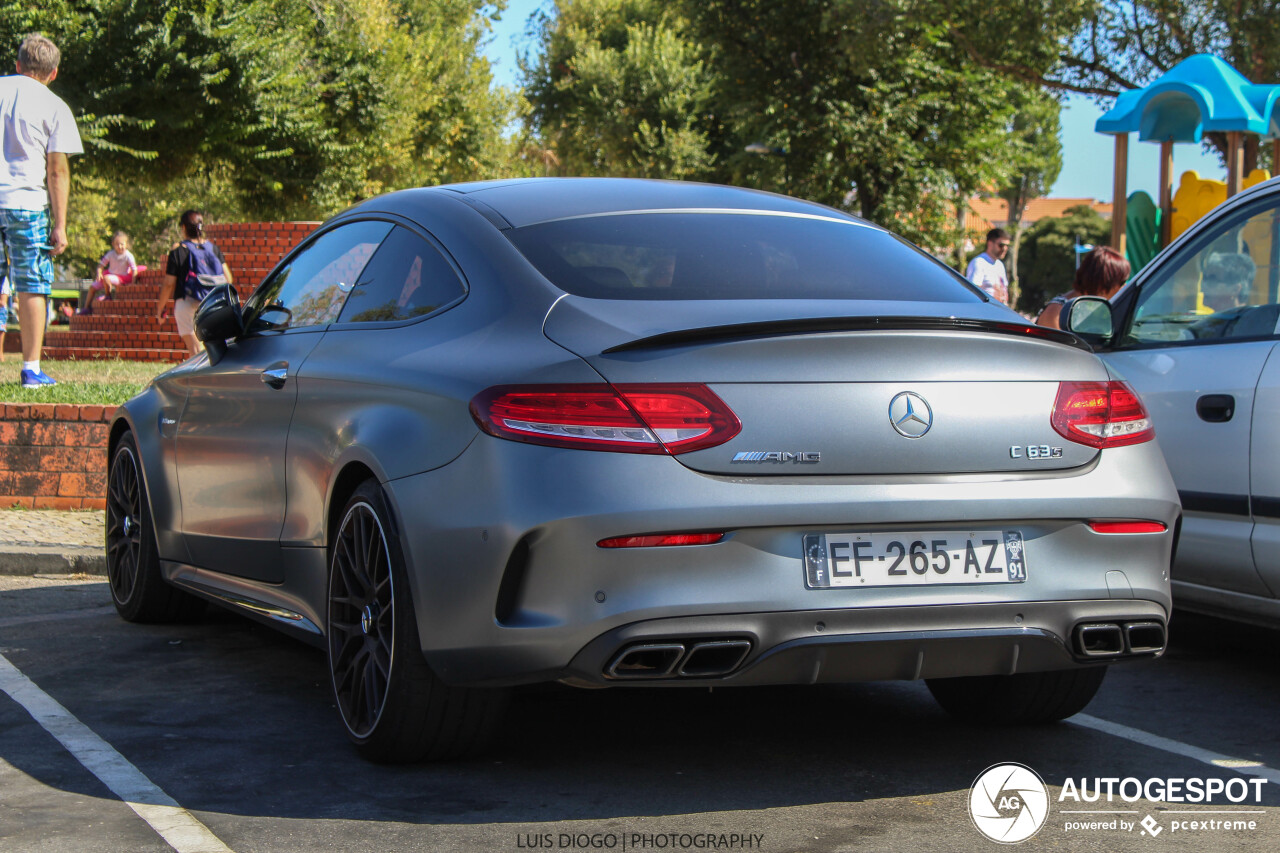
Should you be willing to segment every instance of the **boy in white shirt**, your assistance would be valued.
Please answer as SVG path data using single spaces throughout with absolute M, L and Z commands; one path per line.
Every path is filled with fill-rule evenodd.
M 24 357 L 19 381 L 25 389 L 57 384 L 40 369 L 48 297 L 53 283 L 52 258 L 67 248 L 66 219 L 69 184 L 68 155 L 84 152 L 70 107 L 47 88 L 57 76 L 60 53 L 52 41 L 35 33 L 25 36 L 18 51 L 16 74 L 0 78 L 0 149 L 5 153 L 0 173 L 0 237 L 5 251 L 0 259 L 0 275 L 7 274 L 17 297 Z

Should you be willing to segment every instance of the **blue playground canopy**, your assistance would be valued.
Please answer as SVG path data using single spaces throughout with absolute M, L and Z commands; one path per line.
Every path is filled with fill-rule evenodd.
M 1122 93 L 1111 110 L 1096 120 L 1095 131 L 1108 134 L 1138 132 L 1140 141 L 1200 142 L 1205 132 L 1247 132 L 1263 137 L 1280 137 L 1280 85 L 1254 84 L 1217 56 L 1199 54 L 1184 60 L 1147 87 Z
M 1246 133 L 1273 140 L 1272 160 L 1280 163 L 1280 85 L 1254 84 L 1217 56 L 1200 54 L 1187 58 L 1146 87 L 1119 94 L 1112 109 L 1096 120 L 1095 131 L 1115 137 L 1116 149 L 1113 202 L 1112 247 L 1125 252 L 1126 199 L 1128 134 L 1137 131 L 1140 141 L 1158 142 L 1161 146 L 1160 246 L 1168 245 L 1171 204 L 1172 147 L 1174 143 L 1198 143 L 1208 131 L 1227 134 L 1227 196 L 1233 195 L 1240 190 L 1243 174 L 1243 138 Z M 1273 164 L 1273 173 L 1280 173 L 1280 168 Z

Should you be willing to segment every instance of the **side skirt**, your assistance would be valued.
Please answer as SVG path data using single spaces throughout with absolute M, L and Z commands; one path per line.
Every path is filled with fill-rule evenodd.
M 245 615 L 312 645 L 323 648 L 324 644 L 325 607 L 327 599 L 325 549 L 311 548 L 285 548 L 285 583 L 275 584 L 249 579 L 173 561 L 161 561 L 161 571 L 167 581 L 189 592 Z

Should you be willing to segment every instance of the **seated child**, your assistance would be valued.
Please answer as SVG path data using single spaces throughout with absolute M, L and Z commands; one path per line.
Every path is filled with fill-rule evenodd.
M 139 266 L 129 249 L 129 237 L 124 231 L 116 231 L 111 241 L 112 249 L 105 254 L 100 261 L 95 282 L 91 286 L 90 301 L 101 301 L 107 299 L 119 285 L 132 282 L 136 276 L 148 268 Z

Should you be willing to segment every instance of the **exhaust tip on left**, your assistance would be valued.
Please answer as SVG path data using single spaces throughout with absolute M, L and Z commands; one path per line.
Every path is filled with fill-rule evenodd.
M 604 671 L 608 677 L 620 679 L 647 679 L 662 678 L 671 675 L 686 650 L 683 644 L 676 643 L 656 643 L 650 644 L 633 645 L 620 651 Z

